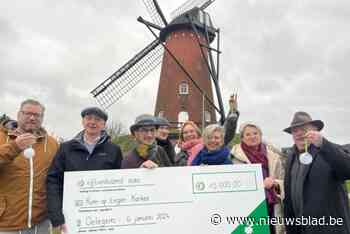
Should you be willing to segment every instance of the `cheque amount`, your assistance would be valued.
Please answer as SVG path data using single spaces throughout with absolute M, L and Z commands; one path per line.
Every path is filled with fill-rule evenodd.
M 257 190 L 257 182 L 256 175 L 255 171 L 236 171 L 232 172 L 228 172 L 208 173 L 196 173 L 192 174 L 192 186 L 194 194 L 207 193 L 237 192 L 253 191 Z

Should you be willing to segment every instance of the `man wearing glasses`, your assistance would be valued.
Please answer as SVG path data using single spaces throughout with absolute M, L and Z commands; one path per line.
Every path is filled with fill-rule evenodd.
M 47 234 L 49 231 L 49 222 L 47 218 L 46 193 L 46 177 L 48 169 L 58 148 L 58 143 L 54 138 L 50 137 L 42 126 L 45 108 L 39 101 L 28 99 L 21 103 L 20 108 L 17 114 L 17 122 L 10 125 L 4 122 L 0 127 L 0 234 L 13 234 L 18 233 L 35 234 Z
M 136 141 L 136 145 L 127 155 L 122 162 L 122 168 L 137 168 L 141 167 L 150 168 L 172 166 L 171 162 L 168 156 L 162 147 L 157 145 L 156 140 L 156 132 L 158 124 L 156 118 L 150 115 L 143 114 L 137 117 L 134 124 L 129 128 Z

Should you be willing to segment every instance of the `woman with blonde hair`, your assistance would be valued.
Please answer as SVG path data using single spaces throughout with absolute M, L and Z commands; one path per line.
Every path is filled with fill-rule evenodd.
M 239 130 L 241 142 L 242 143 L 234 145 L 231 152 L 233 164 L 244 164 L 257 163 L 262 165 L 263 174 L 266 199 L 268 207 L 268 212 L 270 217 L 282 217 L 282 201 L 284 197 L 283 181 L 284 175 L 284 170 L 282 166 L 281 159 L 282 156 L 271 146 L 262 142 L 262 132 L 259 126 L 250 122 L 248 122 L 241 125 Z M 270 225 L 271 233 L 284 233 L 284 228 L 280 225 L 274 226 Z
M 201 132 L 197 125 L 194 122 L 190 121 L 186 121 L 182 126 L 180 130 L 180 139 L 178 147 L 182 150 L 176 155 L 175 160 L 175 164 L 178 166 L 182 166 L 191 165 L 192 161 L 197 154 L 201 151 L 204 146 L 203 141 L 201 134 Z
M 232 164 L 230 157 L 230 151 L 228 147 L 224 145 L 224 128 L 216 124 L 211 124 L 213 125 L 208 125 L 205 129 L 203 133 L 203 138 L 204 146 L 202 150 L 198 153 L 191 163 L 192 166 L 203 165 L 217 165 Z
M 187 121 L 181 126 L 178 147 L 180 148 L 180 152 L 176 155 L 175 160 L 175 166 L 190 166 L 192 163 L 192 161 L 196 156 L 204 147 L 203 141 L 199 127 L 195 123 L 191 121 Z M 234 138 L 236 130 L 238 118 L 239 118 L 239 113 L 237 109 L 237 95 L 232 95 L 229 100 L 229 104 L 230 110 L 223 126 L 224 130 L 224 135 L 223 140 L 225 146 Z

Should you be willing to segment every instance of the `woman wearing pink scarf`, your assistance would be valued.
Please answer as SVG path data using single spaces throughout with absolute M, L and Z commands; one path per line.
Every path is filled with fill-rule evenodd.
M 199 152 L 204 147 L 203 142 L 201 135 L 200 129 L 198 127 L 194 122 L 190 121 L 186 121 L 182 126 L 180 130 L 180 137 L 179 148 L 182 150 L 176 155 L 175 164 L 178 166 L 182 166 L 191 165 L 192 161 Z

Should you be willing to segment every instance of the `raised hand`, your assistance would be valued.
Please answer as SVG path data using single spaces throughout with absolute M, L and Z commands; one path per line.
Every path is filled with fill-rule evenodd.
M 236 94 L 232 94 L 230 97 L 229 102 L 230 112 L 234 112 L 237 111 L 238 105 L 238 95 Z

